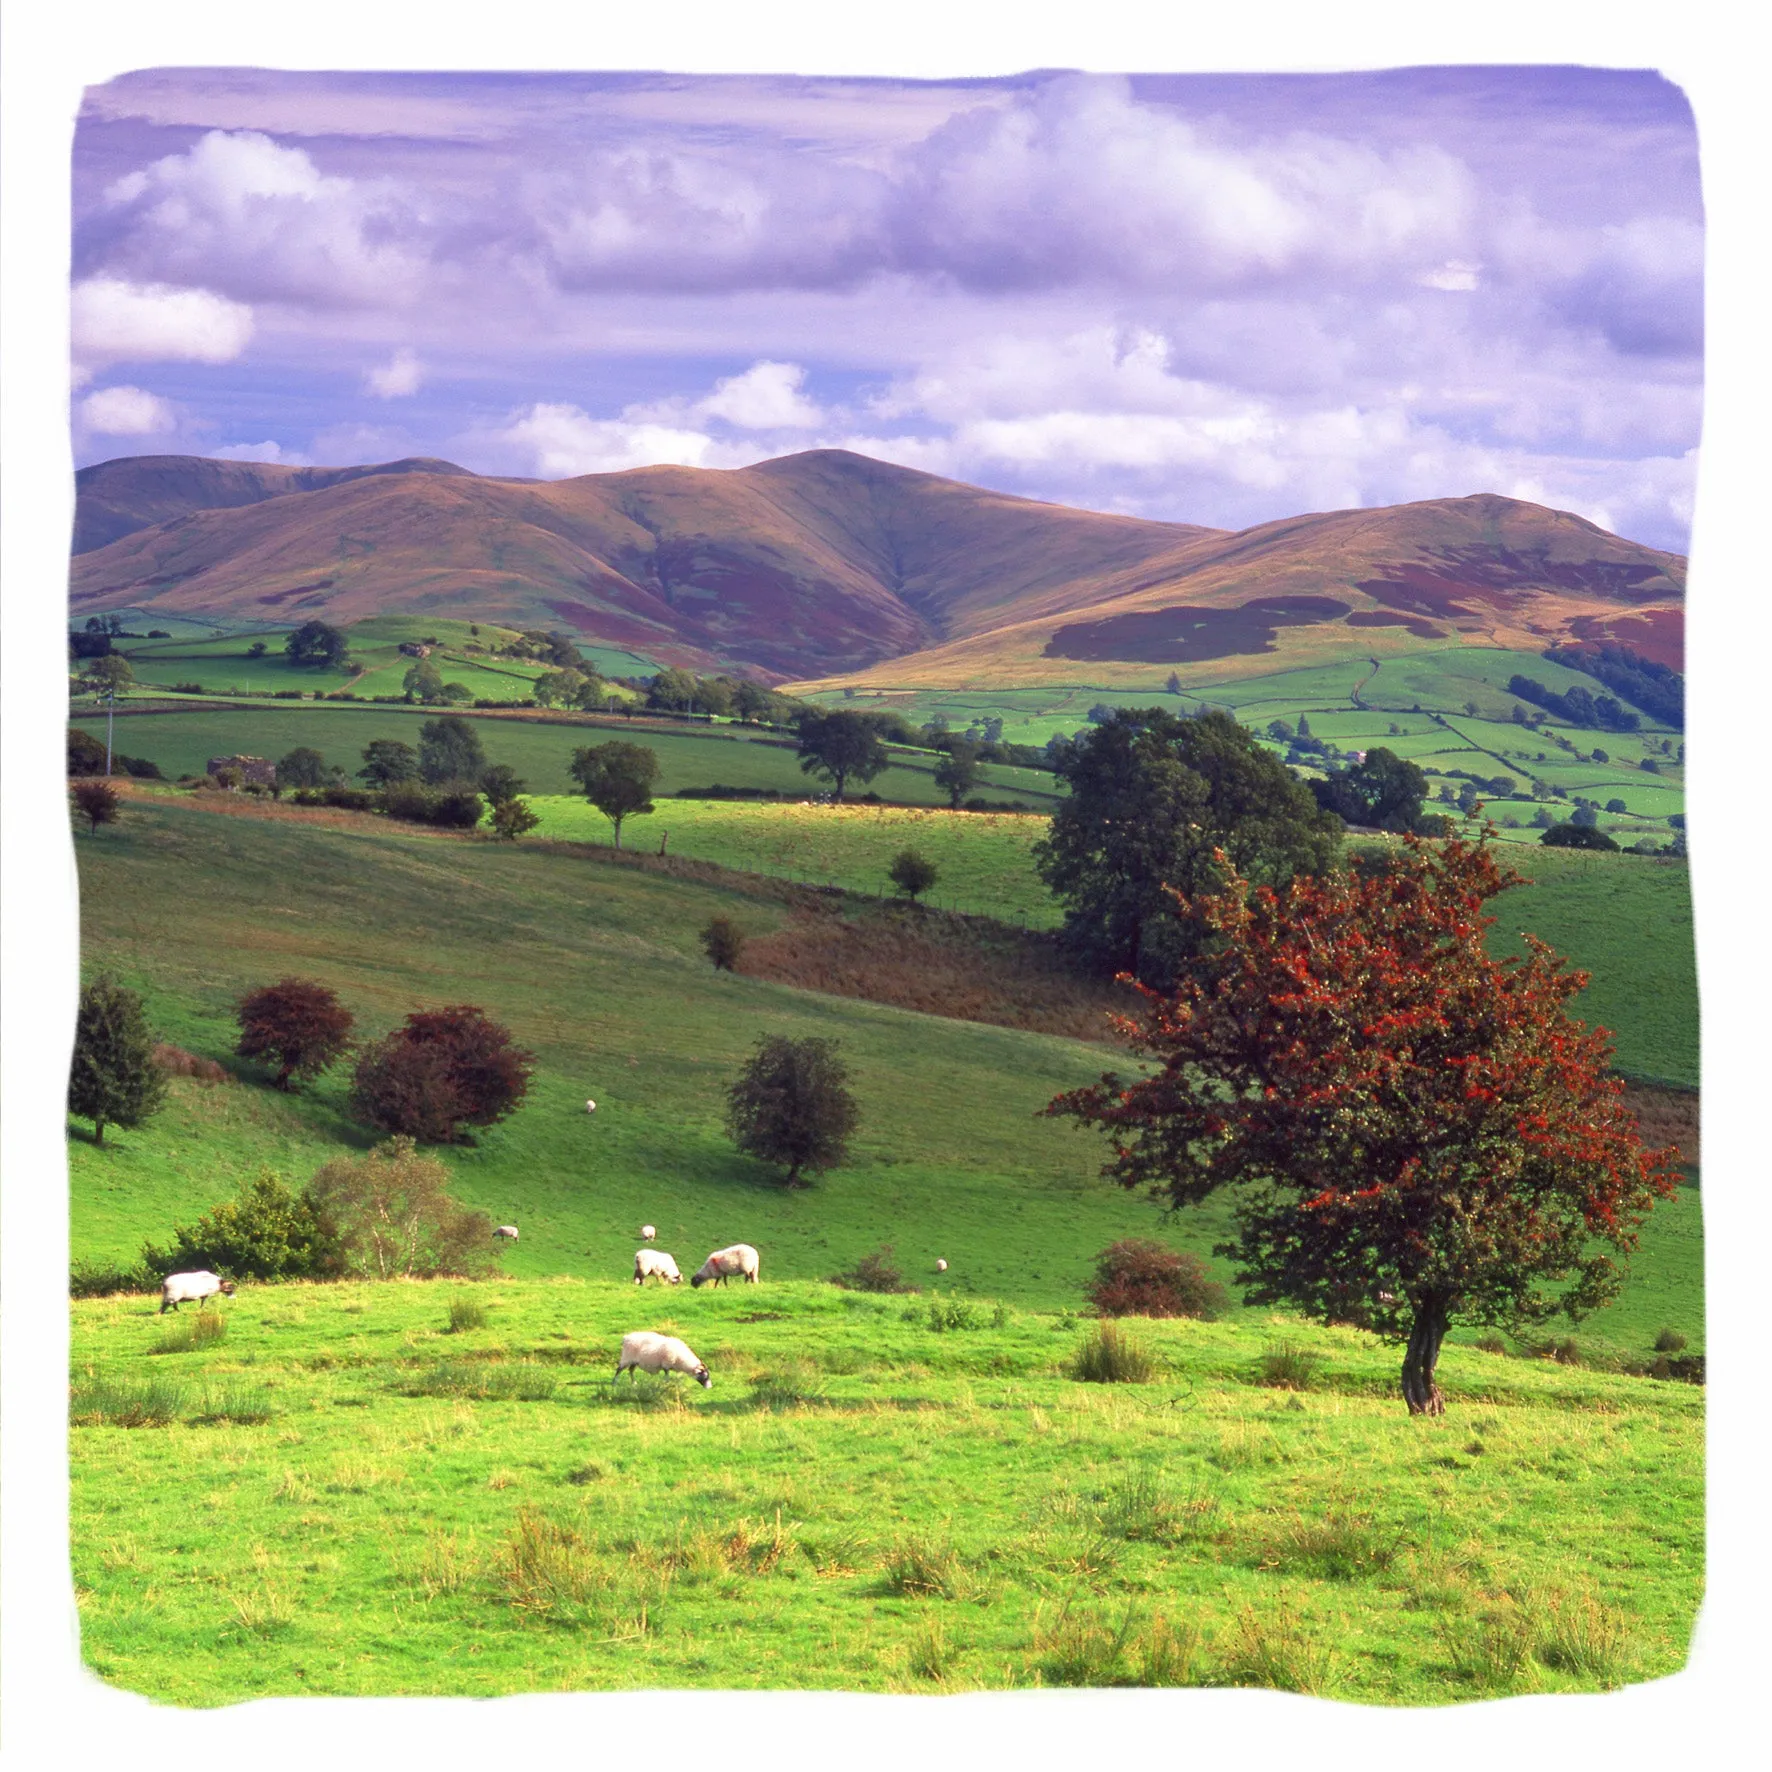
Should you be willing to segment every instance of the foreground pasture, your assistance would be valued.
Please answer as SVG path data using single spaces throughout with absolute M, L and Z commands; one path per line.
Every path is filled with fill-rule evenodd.
M 474 1694 L 666 1685 L 920 1691 L 1111 1683 L 1275 1685 L 1377 1703 L 1437 1703 L 1513 1692 L 1590 1690 L 1673 1672 L 1682 1664 L 1702 1582 L 1702 1391 L 1449 1348 L 1447 1417 L 1409 1419 L 1395 1396 L 1395 1353 L 1360 1335 L 1271 1319 L 1129 1325 L 1158 1363 L 1150 1384 L 1082 1385 L 1063 1371 L 1086 1325 L 975 1299 L 871 1297 L 808 1282 L 640 1297 L 618 1281 L 248 1287 L 227 1307 L 225 1335 L 181 1352 L 155 1350 L 185 1337 L 139 1296 L 82 1302 L 73 1307 L 73 1547 L 86 1660 L 108 1681 L 170 1702 L 208 1704 L 277 1693 Z M 714 1371 L 712 1392 L 662 1380 L 608 1383 L 620 1334 L 641 1325 L 681 1334 Z M 1304 1390 L 1258 1383 L 1264 1358 L 1289 1348 Z

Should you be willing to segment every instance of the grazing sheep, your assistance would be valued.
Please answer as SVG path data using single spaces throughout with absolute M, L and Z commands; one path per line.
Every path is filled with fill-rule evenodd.
M 637 1285 L 642 1284 L 647 1277 L 654 1277 L 674 1285 L 680 1283 L 681 1276 L 674 1258 L 669 1253 L 648 1249 L 641 1249 L 634 1254 L 634 1278 Z
M 218 1293 L 229 1296 L 234 1295 L 236 1289 L 234 1283 L 206 1270 L 181 1273 L 169 1276 L 163 1281 L 160 1315 L 169 1310 L 176 1311 L 180 1303 L 190 1300 L 198 1300 L 200 1312 L 205 1308 L 207 1298 Z
M 612 1377 L 612 1385 L 624 1370 L 657 1373 L 682 1372 L 692 1377 L 705 1388 L 711 1388 L 712 1381 L 706 1367 L 682 1340 L 654 1331 L 636 1331 L 624 1335 L 618 1364 Z
M 944 1259 L 938 1259 L 935 1265 L 937 1272 L 946 1272 L 948 1267 L 948 1262 Z
M 505 1239 L 513 1242 L 519 1240 L 518 1228 L 513 1225 L 502 1225 L 495 1228 L 492 1234 L 495 1239 Z
M 597 1105 L 594 1100 L 587 1099 L 585 1103 L 585 1109 L 587 1113 L 595 1113 Z
M 655 1227 L 649 1224 L 641 1227 L 641 1236 L 643 1240 L 650 1241 L 656 1238 L 657 1232 Z
M 713 1252 L 691 1279 L 692 1286 L 698 1288 L 706 1282 L 723 1283 L 731 1276 L 741 1274 L 748 1283 L 757 1283 L 759 1271 L 759 1255 L 754 1247 L 740 1243 Z

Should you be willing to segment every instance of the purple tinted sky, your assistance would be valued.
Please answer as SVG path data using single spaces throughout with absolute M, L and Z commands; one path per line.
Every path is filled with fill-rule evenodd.
M 1494 490 L 1575 510 L 1644 542 L 1685 548 L 1700 420 L 1702 219 L 1694 125 L 1681 93 L 1654 74 L 1559 68 L 1432 68 L 1363 75 L 1113 77 L 1046 74 L 946 83 L 804 78 L 145 71 L 89 90 L 75 142 L 75 437 L 79 461 L 173 451 L 331 464 L 435 453 L 484 471 L 555 477 L 669 460 L 721 467 L 833 444 L 1035 497 L 1231 527 L 1315 509 Z

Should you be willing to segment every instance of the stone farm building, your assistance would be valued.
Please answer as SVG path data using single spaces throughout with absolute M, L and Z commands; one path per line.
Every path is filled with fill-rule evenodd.
M 211 757 L 206 764 L 206 772 L 211 778 L 220 776 L 224 770 L 232 769 L 238 772 L 242 784 L 256 783 L 268 786 L 275 786 L 275 765 L 263 758 L 242 755 Z

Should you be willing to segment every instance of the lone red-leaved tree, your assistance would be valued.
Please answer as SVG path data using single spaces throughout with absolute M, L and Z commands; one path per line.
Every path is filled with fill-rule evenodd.
M 1236 1259 L 1249 1303 L 1291 1303 L 1313 1317 L 1363 1326 L 1406 1346 L 1401 1389 L 1412 1414 L 1444 1411 L 1434 1368 L 1452 1318 L 1516 1329 L 1563 1311 L 1575 1319 L 1616 1295 L 1623 1272 L 1608 1250 L 1628 1255 L 1647 1212 L 1675 1190 L 1674 1150 L 1646 1151 L 1609 1066 L 1608 1035 L 1570 1018 L 1564 1005 L 1588 980 L 1530 935 L 1523 956 L 1499 961 L 1485 952 L 1483 903 L 1517 882 L 1481 844 L 1408 840 L 1387 862 L 1252 891 L 1221 856 L 1223 889 L 1178 902 L 1207 938 L 1173 993 L 1142 989 L 1144 1012 L 1123 1022 L 1139 1053 L 1162 1067 L 1137 1081 L 1115 1078 L 1056 1098 L 1046 1110 L 1107 1129 L 1116 1153 L 1106 1172 L 1127 1188 L 1147 1185 L 1182 1206 L 1235 1182 L 1237 1238 L 1216 1251 Z
M 292 1079 L 311 1079 L 327 1069 L 348 1047 L 354 1018 L 331 989 L 315 981 L 288 977 L 246 994 L 236 1010 L 241 1035 L 235 1052 L 242 1058 L 268 1058 L 280 1066 L 274 1084 L 280 1089 L 290 1089 Z

